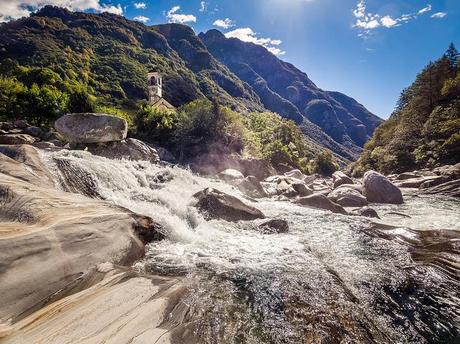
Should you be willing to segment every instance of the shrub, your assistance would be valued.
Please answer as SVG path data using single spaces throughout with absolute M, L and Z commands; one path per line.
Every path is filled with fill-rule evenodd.
M 331 152 L 328 150 L 324 150 L 316 156 L 312 164 L 312 172 L 320 174 L 324 176 L 331 176 L 334 172 L 338 170 L 339 167 L 336 162 L 335 162 Z

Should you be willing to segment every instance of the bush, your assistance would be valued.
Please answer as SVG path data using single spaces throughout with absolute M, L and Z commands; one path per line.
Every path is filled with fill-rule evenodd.
M 325 176 L 331 176 L 334 172 L 338 170 L 339 167 L 336 162 L 335 162 L 331 152 L 328 150 L 324 150 L 316 156 L 312 164 L 311 168 L 313 173 L 317 173 L 322 175 Z
M 44 85 L 40 86 L 33 84 L 29 87 L 27 87 L 16 79 L 9 77 L 0 77 L 0 117 L 5 120 L 24 119 L 32 123 L 40 125 L 46 125 L 51 123 L 66 112 L 69 100 L 69 96 L 52 85 Z

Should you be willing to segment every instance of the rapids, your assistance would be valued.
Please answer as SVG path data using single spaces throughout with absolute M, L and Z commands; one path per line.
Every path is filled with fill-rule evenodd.
M 194 322 L 196 334 L 202 343 L 460 343 L 460 201 L 441 197 L 409 195 L 401 206 L 374 205 L 382 220 L 372 222 L 366 218 L 346 216 L 298 206 L 286 201 L 267 199 L 256 201 L 248 199 L 233 187 L 220 181 L 198 176 L 183 168 L 123 160 L 119 161 L 94 156 L 84 151 L 61 151 L 46 154 L 46 161 L 64 190 L 101 198 L 152 218 L 164 226 L 166 239 L 148 246 L 146 257 L 135 266 L 140 272 L 186 276 L 190 290 L 182 301 L 191 309 L 185 321 Z M 233 195 L 258 208 L 269 218 L 281 218 L 289 221 L 290 231 L 285 234 L 265 234 L 257 230 L 256 223 L 233 223 L 215 220 L 206 222 L 193 206 L 193 194 L 207 187 L 212 187 Z

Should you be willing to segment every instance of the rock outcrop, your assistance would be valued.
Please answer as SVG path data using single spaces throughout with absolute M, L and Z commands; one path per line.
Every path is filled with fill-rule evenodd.
M 16 322 L 46 305 L 56 293 L 74 283 L 78 283 L 78 278 L 87 273 L 98 264 L 109 262 L 114 264 L 129 265 L 144 254 L 144 241 L 161 238 L 160 226 L 144 216 L 139 216 L 123 208 L 98 200 L 88 198 L 81 195 L 54 190 L 55 181 L 40 160 L 36 149 L 30 146 L 8 146 L 0 156 L 0 259 L 2 266 L 0 277 L 0 293 L 2 297 L 2 307 L 0 307 L 0 323 Z
M 386 177 L 379 173 L 374 171 L 369 171 L 365 173 L 363 180 L 363 193 L 369 202 L 374 203 L 380 203 L 399 204 L 403 203 L 403 197 L 400 189 L 387 179 Z
M 75 143 L 100 143 L 126 140 L 128 127 L 126 120 L 106 114 L 98 113 L 76 113 L 64 115 L 55 122 L 55 129 L 65 138 L 70 142 Z
M 209 219 L 223 219 L 227 221 L 251 220 L 263 218 L 266 216 L 259 210 L 242 202 L 242 201 L 235 197 L 227 194 L 215 189 L 208 188 L 195 194 L 194 197 L 197 201 L 195 206 Z

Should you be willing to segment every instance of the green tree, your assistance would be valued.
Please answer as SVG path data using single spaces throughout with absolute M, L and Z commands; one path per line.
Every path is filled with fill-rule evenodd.
M 324 150 L 316 156 L 313 162 L 312 167 L 312 172 L 320 174 L 324 176 L 331 176 L 334 172 L 338 170 L 339 167 L 336 162 L 335 162 L 331 152 L 328 150 Z
M 444 55 L 444 56 L 449 62 L 451 66 L 451 67 L 455 68 L 458 66 L 459 58 L 460 60 L 460 55 L 455 46 L 453 43 L 451 43 L 448 49 Z

